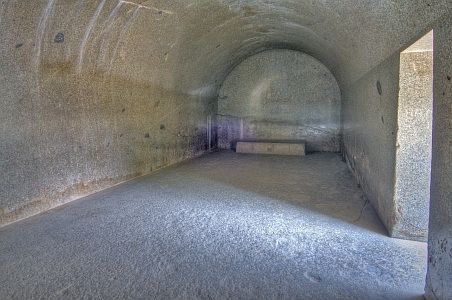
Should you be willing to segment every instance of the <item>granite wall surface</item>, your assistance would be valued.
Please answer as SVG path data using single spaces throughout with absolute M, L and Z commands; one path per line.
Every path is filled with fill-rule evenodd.
M 230 73 L 223 84 L 218 97 L 218 146 L 222 148 L 234 148 L 237 141 L 241 139 L 289 140 L 305 140 L 307 151 L 339 151 L 340 129 L 340 105 L 341 100 L 339 87 L 333 75 L 322 63 L 308 55 L 295 51 L 283 50 L 264 51 L 245 60 Z
M 387 229 L 391 231 L 395 223 L 395 215 L 393 199 L 394 193 L 394 179 L 396 152 L 397 119 L 399 68 L 400 53 L 395 53 L 352 85 L 347 87 L 343 94 L 342 111 L 342 133 L 343 141 L 342 152 L 357 179 L 358 183 L 363 189 L 368 199 L 376 210 Z
M 172 45 L 180 32 L 167 32 L 156 37 L 155 32 L 175 24 L 175 16 L 171 11 L 157 10 L 124 1 L 51 1 L 3 1 L 1 5 L 0 57 L 0 154 L 0 225 L 35 214 L 55 206 L 109 187 L 129 179 L 200 154 L 208 149 L 207 117 L 215 112 L 214 99 L 207 90 L 188 83 L 177 71 L 181 58 L 173 57 Z M 154 25 L 155 31 L 147 30 Z
M 396 221 L 391 231 L 392 237 L 404 238 L 426 242 L 428 234 L 431 164 L 431 158 L 433 87 L 433 57 L 432 46 L 426 48 L 401 53 L 400 68 L 398 115 L 398 126 L 396 146 L 396 161 L 394 201 L 394 206 Z M 432 37 L 429 33 L 426 38 L 432 41 Z
M 401 53 L 397 52 L 354 84 L 348 87 L 343 95 L 342 114 L 343 153 L 369 200 L 377 210 L 390 235 L 394 237 L 422 241 L 427 241 L 428 223 L 428 207 L 430 191 L 430 160 L 432 112 L 432 52 L 431 51 Z
M 428 245 L 429 252 L 428 257 L 428 267 L 425 299 L 452 299 L 452 173 L 452 60 L 452 13 L 449 12 L 434 26 L 434 81 L 433 125 L 432 164 L 432 173 L 429 228 Z

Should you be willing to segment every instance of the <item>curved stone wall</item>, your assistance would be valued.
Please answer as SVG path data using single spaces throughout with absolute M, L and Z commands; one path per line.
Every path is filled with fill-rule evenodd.
M 306 141 L 307 151 L 339 151 L 340 111 L 340 91 L 336 81 L 330 71 L 322 64 L 310 56 L 297 51 L 283 50 L 264 51 L 245 60 L 229 74 L 221 88 L 218 99 L 218 147 L 223 148 L 234 147 L 235 142 L 240 139 L 302 140 Z

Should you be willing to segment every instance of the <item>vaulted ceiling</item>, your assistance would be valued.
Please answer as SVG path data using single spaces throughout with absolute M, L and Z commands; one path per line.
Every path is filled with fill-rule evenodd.
M 318 59 L 332 71 L 342 88 L 357 79 L 394 53 L 402 50 L 431 29 L 431 23 L 452 8 L 452 0 L 341 0 L 135 0 L 131 1 L 77 0 L 68 1 L 47 0 L 30 4 L 23 1 L 2 1 L 0 20 L 8 31 L 6 42 L 11 44 L 11 48 L 20 43 L 30 47 L 29 57 L 23 56 L 25 65 L 31 60 L 35 66 L 41 61 L 47 61 L 49 66 L 64 65 L 49 71 L 52 75 L 74 64 L 79 72 L 86 63 L 95 64 L 98 71 L 121 74 L 140 80 L 147 78 L 148 83 L 160 85 L 184 93 L 211 97 L 217 94 L 221 84 L 232 69 L 249 56 L 269 49 L 284 48 L 302 51 Z M 52 43 L 58 32 L 65 34 L 65 44 L 56 48 Z

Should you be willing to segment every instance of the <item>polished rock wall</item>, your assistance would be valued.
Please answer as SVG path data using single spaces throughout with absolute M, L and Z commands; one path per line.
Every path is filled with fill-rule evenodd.
M 307 151 L 339 151 L 340 129 L 340 112 L 341 100 L 339 87 L 334 77 L 328 69 L 318 61 L 310 56 L 297 51 L 283 50 L 273 50 L 264 52 L 253 56 L 244 61 L 229 74 L 221 88 L 218 99 L 218 146 L 222 148 L 235 148 L 236 141 L 244 139 L 285 140 L 305 140 Z

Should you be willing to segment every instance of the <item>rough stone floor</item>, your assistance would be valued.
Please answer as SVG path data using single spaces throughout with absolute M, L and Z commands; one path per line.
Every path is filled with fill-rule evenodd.
M 204 156 L 167 168 L 19 222 L 0 228 L 0 299 L 121 299 L 125 298 L 136 299 L 422 299 L 426 266 L 426 244 L 389 238 L 371 206 L 367 204 L 352 175 L 337 153 L 316 153 L 302 157 L 238 154 L 228 151 L 215 151 Z

